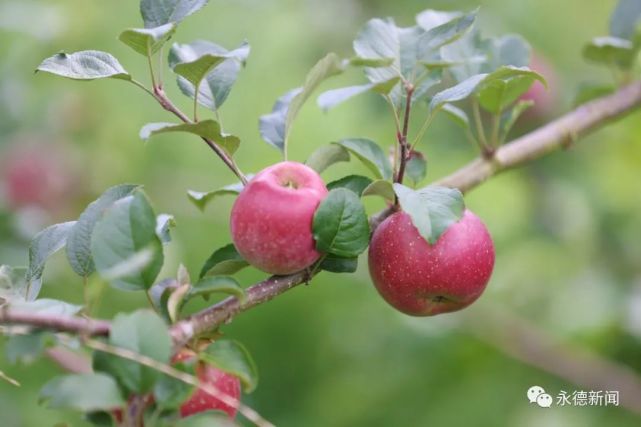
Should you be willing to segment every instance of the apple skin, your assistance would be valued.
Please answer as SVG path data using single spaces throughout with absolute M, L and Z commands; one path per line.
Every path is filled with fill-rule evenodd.
M 76 175 L 70 162 L 65 157 L 64 151 L 60 150 L 55 146 L 42 143 L 31 143 L 27 140 L 25 144 L 12 146 L 0 153 L 0 184 L 8 205 L 12 209 L 19 209 L 33 206 L 47 210 L 59 210 L 65 207 L 77 192 Z
M 236 377 L 230 374 L 218 369 L 211 365 L 203 362 L 197 362 L 195 370 L 198 379 L 200 383 L 209 384 L 219 391 L 237 400 L 240 400 L 241 392 L 240 380 Z M 227 413 L 230 418 L 234 419 L 238 410 L 226 404 L 211 395 L 199 387 L 180 408 L 181 417 L 184 418 L 204 411 L 217 410 Z M 196 357 L 195 353 L 189 350 L 183 350 L 176 355 L 172 361 L 173 363 L 186 362 Z
M 327 195 L 328 191 L 323 181 L 316 171 L 301 163 L 285 161 L 266 168 L 249 181 L 233 205 L 230 222 L 232 239 L 237 250 L 251 265 L 265 272 L 280 275 L 290 274 L 304 269 L 312 265 L 320 257 L 320 253 L 316 250 L 312 230 L 313 215 L 322 199 Z
M 524 113 L 524 118 L 531 121 L 544 120 L 553 116 L 558 110 L 558 100 L 557 96 L 559 84 L 558 79 L 558 75 L 553 65 L 544 57 L 538 53 L 534 53 L 530 63 L 530 68 L 543 76 L 547 82 L 547 89 L 539 80 L 535 81 L 527 92 L 521 96 L 521 100 L 529 100 L 534 101 L 534 105 Z
M 430 316 L 459 310 L 468 306 L 482 294 L 492 273 L 495 257 L 493 242 L 487 229 L 478 217 L 467 209 L 460 220 L 449 227 L 434 245 L 430 245 L 419 233 L 406 212 L 396 212 L 380 224 L 373 234 L 369 250 L 369 269 L 371 277 L 379 293 L 392 306 L 404 313 L 415 316 Z

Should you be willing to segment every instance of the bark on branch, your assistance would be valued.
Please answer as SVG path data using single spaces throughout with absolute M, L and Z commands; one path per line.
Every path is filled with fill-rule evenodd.
M 499 148 L 492 159 L 478 158 L 447 177 L 439 180 L 435 184 L 458 188 L 465 192 L 479 185 L 491 177 L 503 171 L 526 163 L 560 148 L 597 129 L 608 122 L 622 117 L 641 105 L 641 80 L 625 87 L 611 95 L 600 98 L 585 104 L 556 120 Z M 227 322 L 240 313 L 272 299 L 294 287 L 311 280 L 310 273 L 300 272 L 292 275 L 271 277 L 248 288 L 246 300 L 242 303 L 234 297 L 230 297 L 179 322 L 172 326 L 170 332 L 177 347 L 201 333 L 212 330 Z M 0 324 L 15 324 L 88 335 L 108 335 L 110 326 L 108 321 L 32 313 L 23 313 L 10 310 L 0 310 Z M 370 221 L 373 230 L 390 212 L 389 208 L 373 216 Z
M 493 159 L 478 158 L 452 174 L 436 182 L 436 184 L 457 188 L 464 192 L 468 191 L 500 172 L 526 163 L 560 148 L 614 119 L 622 117 L 641 105 L 641 82 L 635 82 L 611 95 L 600 98 L 585 104 L 556 120 L 503 146 L 497 150 Z M 270 278 L 249 288 L 247 300 L 241 305 L 236 298 L 231 297 L 192 316 L 175 324 L 172 328 L 172 335 L 176 342 L 182 343 L 199 333 L 216 328 L 239 313 L 269 300 L 309 279 L 305 274 L 298 273 L 290 276 Z M 392 212 L 388 209 L 373 216 L 370 220 L 373 229 Z

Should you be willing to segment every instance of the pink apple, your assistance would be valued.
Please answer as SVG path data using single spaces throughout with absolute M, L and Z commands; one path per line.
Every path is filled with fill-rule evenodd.
M 551 63 L 539 54 L 535 53 L 531 59 L 530 68 L 540 74 L 546 79 L 548 85 L 547 89 L 540 81 L 535 81 L 528 91 L 520 98 L 523 100 L 529 100 L 534 101 L 534 105 L 530 109 L 526 111 L 523 117 L 527 120 L 545 119 L 553 116 L 558 109 L 558 99 L 556 95 L 558 90 L 558 76 L 556 71 Z
M 19 143 L 6 149 L 0 155 L 0 185 L 8 206 L 13 209 L 18 209 L 28 207 L 36 207 L 48 210 L 63 210 L 77 192 L 77 176 L 64 152 L 56 146 L 40 143 L 32 143 L 26 138 Z
M 374 232 L 369 249 L 369 268 L 372 279 L 378 291 L 387 302 L 397 309 L 407 314 L 417 316 L 427 316 L 459 310 L 471 304 L 482 294 L 492 273 L 495 257 L 493 243 L 488 231 L 479 218 L 467 209 L 462 218 L 451 226 L 443 233 L 435 244 L 431 245 L 421 236 L 413 224 L 409 215 L 404 212 L 395 213 L 385 220 Z
M 312 265 L 321 256 L 316 249 L 312 231 L 313 216 L 321 200 L 327 195 L 328 191 L 320 176 L 314 170 L 303 164 L 294 162 L 281 162 L 265 169 L 256 175 L 245 187 L 234 204 L 231 214 L 231 234 L 235 246 L 244 259 L 257 268 L 268 273 L 282 275 L 294 273 Z
M 207 384 L 230 397 L 239 400 L 241 393 L 240 379 L 232 375 L 203 362 L 197 362 L 196 369 L 196 376 L 201 384 Z M 180 408 L 180 413 L 182 418 L 202 412 L 213 410 L 219 410 L 227 413 L 230 418 L 235 418 L 238 409 L 228 405 L 199 387 Z M 196 357 L 195 353 L 190 350 L 183 350 L 171 361 L 174 363 L 185 362 Z

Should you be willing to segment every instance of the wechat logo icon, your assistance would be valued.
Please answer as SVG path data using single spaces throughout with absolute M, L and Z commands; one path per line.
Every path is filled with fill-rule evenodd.
M 527 391 L 527 398 L 530 403 L 535 403 L 543 408 L 548 408 L 552 406 L 553 400 L 551 395 L 547 394 L 543 388 L 539 386 L 531 386 Z

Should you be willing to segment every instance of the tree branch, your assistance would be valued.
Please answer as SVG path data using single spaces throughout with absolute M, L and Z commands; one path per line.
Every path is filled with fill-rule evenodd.
M 229 321 L 237 314 L 270 300 L 294 287 L 311 280 L 312 274 L 305 271 L 286 276 L 273 276 L 248 288 L 246 292 L 246 299 L 242 303 L 235 297 L 228 298 L 186 319 L 180 321 L 172 326 L 170 331 L 176 347 L 180 347 L 193 337 L 210 330 Z
M 516 360 L 535 367 L 565 380 L 592 390 L 609 391 L 618 391 L 621 405 L 632 412 L 641 415 L 641 379 L 636 371 L 626 366 L 604 358 L 595 353 L 560 342 L 536 325 L 499 307 L 491 307 L 491 309 L 480 312 L 483 321 L 479 321 L 479 311 L 475 309 L 474 314 L 466 314 L 464 324 L 470 333 Z
M 501 147 L 491 160 L 477 159 L 450 175 L 435 182 L 439 185 L 459 188 L 463 192 L 469 191 L 497 173 L 520 165 L 533 160 L 562 147 L 614 119 L 622 117 L 641 105 L 641 80 L 625 87 L 613 94 L 589 102 L 545 126 Z M 199 334 L 216 328 L 229 321 L 238 314 L 272 299 L 281 294 L 301 284 L 309 281 L 313 275 L 306 272 L 301 272 L 286 276 L 273 276 L 248 288 L 246 300 L 242 303 L 234 297 L 230 297 L 183 320 L 172 326 L 170 331 L 177 347 Z M 16 312 L 11 310 L 0 310 L 0 324 L 20 324 L 87 335 L 108 335 L 110 324 L 103 320 L 92 320 L 81 318 Z M 369 218 L 372 230 L 394 211 L 390 207 Z
M 597 99 L 582 106 L 543 127 L 512 142 L 497 150 L 492 160 L 478 158 L 451 175 L 435 182 L 440 185 L 458 188 L 463 192 L 469 191 L 497 173 L 533 160 L 559 148 L 571 141 L 596 129 L 611 120 L 623 116 L 641 104 L 641 82 L 636 82 L 611 95 Z M 172 327 L 172 334 L 177 342 L 183 343 L 199 333 L 216 328 L 232 318 L 237 314 L 271 299 L 280 294 L 310 279 L 302 272 L 290 276 L 270 278 L 249 288 L 246 301 L 241 304 L 236 298 L 231 297 L 180 322 Z M 373 230 L 393 211 L 389 208 L 371 217 L 370 222 Z
M 505 170 L 516 167 L 563 147 L 575 141 L 580 137 L 597 129 L 612 120 L 620 118 L 641 105 L 641 82 L 636 82 L 621 89 L 614 94 L 597 99 L 583 105 L 554 121 L 499 148 L 490 159 L 478 158 L 452 174 L 437 181 L 436 184 L 460 189 L 465 192 L 479 185 L 489 178 Z
M 71 332 L 79 335 L 92 336 L 105 336 L 109 334 L 110 326 L 110 322 L 103 320 L 85 318 L 45 313 L 31 312 L 13 310 L 9 308 L 0 308 L 0 324 L 18 325 L 22 325 L 63 332 Z
M 247 183 L 247 179 L 236 164 L 232 156 L 228 155 L 217 143 L 205 137 L 200 137 L 209 147 L 241 181 L 243 185 Z M 175 106 L 167 96 L 162 88 L 154 86 L 153 92 L 148 91 L 158 102 L 165 110 L 173 114 L 185 123 L 193 123 L 191 119 Z M 194 105 L 197 105 L 196 100 Z

